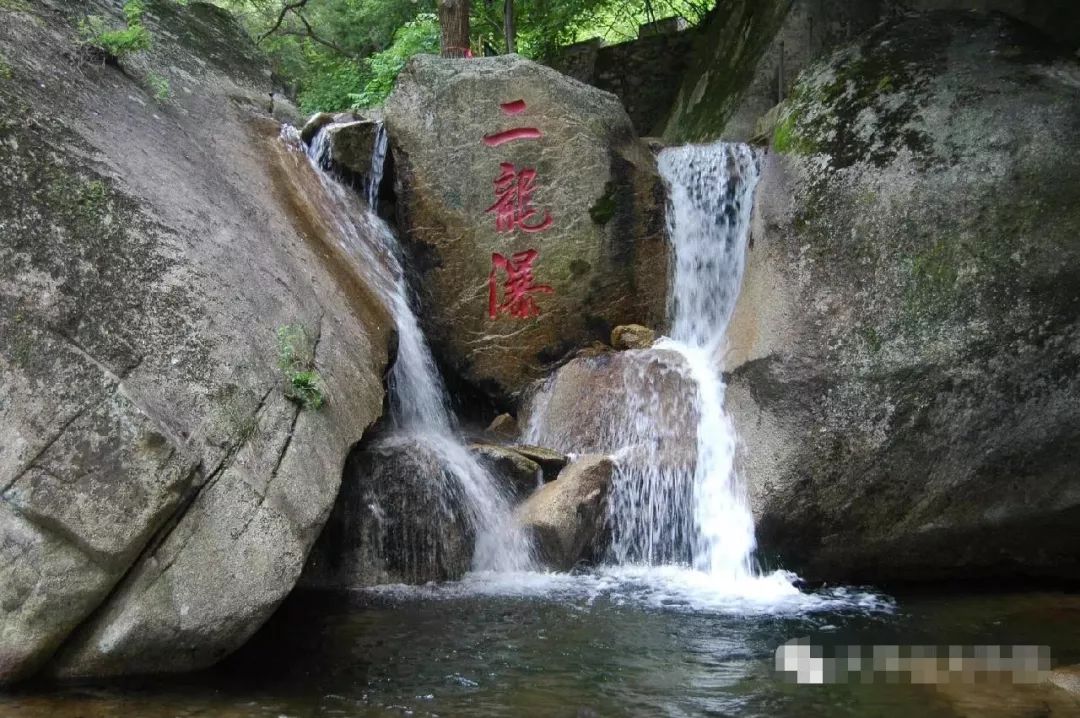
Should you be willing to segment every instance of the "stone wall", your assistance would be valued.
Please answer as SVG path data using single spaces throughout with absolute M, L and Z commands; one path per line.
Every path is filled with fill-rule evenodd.
M 625 107 L 639 135 L 653 135 L 666 118 L 684 76 L 697 33 L 692 29 L 678 32 L 648 35 L 635 40 L 608 46 L 595 39 L 569 46 L 550 64 L 559 71 L 581 81 L 617 95 Z

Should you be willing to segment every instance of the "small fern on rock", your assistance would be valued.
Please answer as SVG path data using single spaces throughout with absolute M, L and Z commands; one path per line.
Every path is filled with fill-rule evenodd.
M 120 29 L 113 29 L 102 17 L 94 15 L 88 16 L 79 23 L 79 35 L 83 44 L 102 54 L 105 60 L 115 63 L 127 55 L 148 49 L 151 44 L 150 33 L 142 23 L 142 17 L 145 11 L 141 0 L 128 0 L 123 7 L 127 27 Z
M 314 345 L 303 326 L 298 324 L 281 326 L 277 331 L 278 345 L 278 363 L 285 377 L 285 396 L 302 407 L 318 410 L 325 402 L 322 379 L 313 368 L 314 360 Z

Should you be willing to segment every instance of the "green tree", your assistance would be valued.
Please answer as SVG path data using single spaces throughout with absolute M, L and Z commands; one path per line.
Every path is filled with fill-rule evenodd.
M 461 57 L 467 48 L 478 54 L 493 47 L 496 52 L 516 52 L 538 60 L 553 57 L 562 46 L 596 36 L 613 43 L 636 37 L 640 24 L 679 14 L 695 24 L 710 10 L 714 0 L 526 0 L 369 0 L 215 0 L 238 15 L 272 60 L 279 80 L 305 111 L 336 110 L 351 106 L 371 107 L 385 99 L 398 72 L 412 54 L 440 52 Z

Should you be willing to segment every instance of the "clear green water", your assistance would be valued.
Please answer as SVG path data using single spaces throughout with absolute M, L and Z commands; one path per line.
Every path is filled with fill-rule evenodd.
M 1055 664 L 1080 664 L 1080 596 L 1057 593 L 901 595 L 892 600 L 851 591 L 819 592 L 770 607 L 700 600 L 617 581 L 559 579 L 554 585 L 508 585 L 478 592 L 470 585 L 332 596 L 303 594 L 292 597 L 251 644 L 221 667 L 202 675 L 101 685 L 26 688 L 0 698 L 0 716 L 69 718 L 213 716 L 262 718 L 344 716 L 796 716 L 801 717 L 892 716 L 1080 716 L 1080 699 L 1054 686 L 793 685 L 773 672 L 774 648 L 792 638 L 807 637 L 820 644 L 1044 644 L 1051 647 Z

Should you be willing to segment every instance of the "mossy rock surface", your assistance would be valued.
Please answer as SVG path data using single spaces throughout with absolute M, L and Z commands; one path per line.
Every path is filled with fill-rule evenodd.
M 874 580 L 1036 575 L 1080 577 L 1080 534 L 1069 528 L 1080 513 L 1080 463 L 1072 449 L 1080 435 L 1080 69 L 1075 57 L 1029 27 L 998 15 L 939 12 L 889 21 L 806 69 L 781 114 L 758 194 L 754 230 L 742 294 L 732 324 L 731 382 L 727 399 L 746 445 L 747 470 L 764 550 L 812 578 Z

